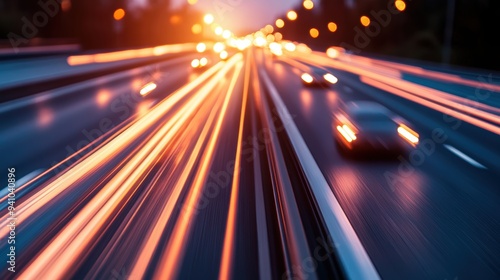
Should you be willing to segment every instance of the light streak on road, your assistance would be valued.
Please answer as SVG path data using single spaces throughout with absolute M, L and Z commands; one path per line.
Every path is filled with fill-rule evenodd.
M 186 52 L 194 49 L 194 45 L 190 43 L 184 44 L 166 45 L 148 48 L 137 49 L 120 51 L 103 53 L 84 55 L 75 55 L 67 57 L 67 63 L 72 66 L 96 63 L 105 63 L 128 60 L 132 59 L 152 57 L 164 55 L 170 53 L 177 53 Z
M 22 223 L 25 219 L 22 217 L 27 217 L 36 212 L 46 203 L 50 202 L 54 198 L 88 172 L 90 172 L 95 168 L 94 164 L 103 161 L 102 164 L 111 156 L 115 154 L 148 128 L 156 122 L 164 113 L 168 111 L 194 89 L 205 81 L 214 73 L 222 67 L 222 64 L 218 64 L 208 70 L 196 79 L 179 90 L 161 103 L 156 109 L 151 111 L 143 118 L 139 120 L 130 128 L 111 141 L 109 145 L 104 149 L 99 150 L 84 160 L 73 169 L 57 178 L 55 181 L 45 188 L 41 189 L 39 193 L 26 200 L 26 201 L 18 207 L 18 212 L 23 214 L 17 222 Z M 0 236 L 6 234 L 6 229 L 5 227 L 0 230 Z
M 197 78 L 180 89 L 162 102 L 140 119 L 109 142 L 109 144 L 96 151 L 88 157 L 82 160 L 73 167 L 46 186 L 20 204 L 17 209 L 19 215 L 17 223 L 22 224 L 25 220 L 39 211 L 47 205 L 56 200 L 56 198 L 64 192 L 70 189 L 72 185 L 107 163 L 115 155 L 122 150 L 138 136 L 142 134 L 167 112 L 194 89 L 204 82 L 212 75 L 222 68 L 224 64 L 218 64 L 205 72 Z M 0 235 L 4 236 L 9 233 L 6 225 L 0 229 Z M 4 219 L 2 224 L 6 224 L 7 219 Z
M 168 197 L 166 202 L 160 212 L 159 216 L 156 221 L 152 221 L 154 225 L 145 241 L 142 243 L 140 252 L 131 272 L 130 276 L 134 278 L 141 279 L 143 278 L 147 268 L 150 265 L 151 259 L 157 247 L 159 241 L 162 236 L 166 226 L 172 217 L 172 213 L 176 204 L 177 204 L 181 193 L 190 175 L 201 152 L 207 136 L 212 127 L 215 116 L 215 110 L 209 114 L 202 131 L 198 136 L 198 140 L 193 148 L 182 172 L 178 178 L 177 183 L 173 186 L 172 191 Z
M 199 201 L 212 159 L 215 148 L 226 112 L 231 97 L 242 67 L 241 55 L 234 57 L 232 65 L 237 62 L 236 69 L 225 97 L 224 103 L 221 110 L 208 144 L 201 158 L 201 165 L 196 174 L 192 185 L 183 207 L 184 211 L 176 222 L 172 235 L 165 250 L 163 255 L 160 257 L 159 266 L 155 273 L 155 277 L 162 279 L 171 279 L 176 278 L 183 255 L 188 234 L 192 225 L 192 217 Z
M 122 201 L 128 199 L 136 189 L 139 182 L 152 164 L 165 148 L 168 143 L 177 135 L 189 116 L 195 112 L 196 106 L 202 102 L 209 91 L 205 90 L 192 97 L 190 102 L 184 106 L 146 144 L 118 173 L 70 222 L 26 269 L 21 276 L 29 278 L 42 275 L 52 279 L 60 278 L 70 273 L 74 263 L 76 263 L 80 256 L 85 254 L 92 242 L 94 242 L 100 230 L 118 209 Z M 223 68 L 227 71 L 239 59 L 235 59 L 233 63 L 229 63 Z M 225 74 L 222 70 L 218 75 Z M 130 142 L 124 142 L 127 146 Z M 57 264 L 51 268 L 51 264 Z
M 370 78 L 365 77 L 361 77 L 361 81 L 367 84 L 385 91 L 389 92 L 420 104 L 427 107 L 443 113 L 456 118 L 472 124 L 476 126 L 484 129 L 494 133 L 500 135 L 500 127 L 493 124 L 488 123 L 473 117 L 435 103 L 423 98 L 416 96 L 411 93 L 378 81 Z
M 352 55 L 340 60 L 351 65 L 356 65 L 365 69 L 371 72 L 381 74 L 381 71 L 394 71 L 393 69 L 399 71 L 408 72 L 412 74 L 436 80 L 440 80 L 451 83 L 474 87 L 480 90 L 500 91 L 500 85 L 491 84 L 484 81 L 483 82 L 465 79 L 455 75 L 428 70 L 418 67 L 409 65 L 405 65 L 392 62 L 373 59 L 365 57 L 355 56 Z M 483 103 L 470 99 L 461 97 L 454 94 L 445 92 L 414 84 L 415 88 L 413 92 L 422 92 L 422 97 L 424 93 L 431 96 L 437 96 L 454 102 L 457 104 L 464 104 L 473 108 L 479 108 L 493 113 L 500 114 L 500 108 L 493 107 Z M 405 81 L 405 86 L 408 87 L 413 83 Z
M 396 69 L 405 72 L 436 80 L 440 80 L 456 84 L 459 84 L 482 89 L 500 92 L 500 85 L 498 85 L 480 81 L 471 80 L 452 74 L 425 69 L 421 67 L 394 62 L 357 56 L 351 56 L 350 60 L 346 58 L 346 61 L 352 60 L 356 60 L 363 61 L 368 64 L 376 64 L 387 67 Z
M 498 177 L 494 167 L 499 158 L 490 148 L 498 141 L 482 138 L 500 135 L 500 109 L 441 90 L 405 80 L 406 73 L 449 83 L 498 90 L 497 85 L 481 83 L 450 74 L 436 72 L 413 66 L 352 55 L 337 49 L 333 59 L 296 42 L 269 42 L 237 52 L 238 42 L 257 43 L 261 35 L 244 39 L 232 37 L 224 48 L 222 43 L 204 43 L 203 58 L 194 44 L 165 46 L 86 56 L 72 56 L 72 65 L 117 61 L 187 51 L 149 74 L 150 66 L 107 75 L 92 83 L 96 90 L 81 99 L 104 112 L 120 92 L 133 92 L 139 102 L 129 108 L 133 115 L 82 145 L 53 167 L 30 167 L 20 176 L 16 208 L 19 237 L 17 277 L 21 279 L 111 278 L 123 267 L 127 279 L 217 278 L 221 280 L 232 279 L 245 268 L 254 278 L 273 279 L 282 276 L 323 279 L 339 275 L 349 278 L 378 279 L 387 275 L 405 275 L 387 263 L 398 262 L 402 256 L 415 256 L 415 264 L 402 261 L 397 266 L 424 271 L 420 276 L 440 276 L 456 267 L 457 259 L 443 260 L 444 264 L 428 270 L 448 249 L 467 254 L 477 271 L 488 270 L 498 248 L 470 248 L 461 238 L 485 245 L 494 244 L 495 224 L 483 218 L 484 212 L 495 221 L 495 195 L 490 195 L 489 179 Z M 358 159 L 352 160 L 335 145 L 336 140 L 351 142 L 362 136 L 347 120 L 331 125 L 336 106 L 344 101 L 366 97 L 378 100 L 393 109 L 400 106 L 405 119 L 391 130 L 416 147 L 405 158 L 409 163 Z M 34 106 L 32 126 L 44 131 L 59 122 L 79 99 L 71 101 L 72 93 L 88 88 L 83 86 L 63 94 L 45 93 L 17 105 L 0 106 L 0 115 Z M 432 129 L 442 123 L 441 114 L 428 114 L 429 108 L 470 124 L 452 132 L 448 126 L 437 133 Z M 332 71 L 322 77 L 336 86 L 311 88 L 307 84 L 317 70 Z M 446 223 L 447 215 L 434 215 L 431 204 L 439 204 L 443 213 L 456 213 L 458 222 Z M 0 239 L 10 236 L 8 213 L 0 220 Z M 183 76 L 176 85 L 168 85 L 180 75 L 159 81 L 165 70 L 176 74 L 180 68 Z M 209 196 L 211 180 L 225 183 L 214 196 Z M 234 164 L 222 181 L 217 172 L 224 163 Z M 189 66 L 193 58 L 207 61 L 207 67 L 193 69 Z M 62 110 L 50 105 L 56 97 L 69 102 Z M 231 55 L 216 63 L 227 49 Z M 68 122 L 76 125 L 83 113 Z M 319 248 L 318 243 L 331 240 L 328 246 Z M 469 188 L 466 184 L 473 181 L 480 187 Z M 435 258 L 419 252 L 437 252 Z M 455 212 L 457 204 L 467 210 Z M 468 172 L 454 172 L 464 166 Z
M 427 107 L 437 110 L 443 113 L 455 116 L 460 116 L 458 118 L 497 134 L 500 134 L 500 127 L 494 124 L 500 124 L 500 119 L 497 115 L 477 109 L 471 100 L 451 95 L 451 94 L 419 85 L 397 78 L 386 76 L 370 70 L 361 68 L 349 63 L 342 62 L 337 60 L 328 60 L 326 63 L 323 55 L 313 54 L 306 58 L 296 56 L 297 60 L 305 60 L 316 64 L 328 66 L 360 75 L 362 81 L 368 81 L 372 85 L 376 84 L 378 88 L 388 91 L 393 93 L 397 91 L 400 96 L 413 101 L 420 100 L 419 104 L 430 104 Z M 482 107 L 486 106 L 492 111 L 496 111 L 493 107 L 483 104 Z M 454 100 L 461 99 L 463 103 Z
M 238 207 L 237 203 L 239 194 L 240 178 L 241 163 L 242 157 L 241 153 L 242 151 L 243 133 L 248 95 L 250 79 L 250 60 L 247 58 L 245 66 L 245 73 L 244 80 L 242 101 L 238 134 L 237 146 L 235 160 L 234 173 L 231 188 L 231 194 L 229 206 L 229 211 L 227 219 L 226 232 L 225 230 L 223 250 L 220 268 L 219 280 L 226 280 L 231 279 L 231 273 L 234 248 L 234 243 L 236 228 L 236 222 Z

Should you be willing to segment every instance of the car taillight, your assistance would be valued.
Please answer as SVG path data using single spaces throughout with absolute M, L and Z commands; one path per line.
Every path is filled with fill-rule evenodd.
M 307 83 L 311 83 L 313 82 L 313 78 L 310 74 L 306 73 L 304 73 L 301 75 L 301 79 L 305 82 Z
M 193 59 L 191 63 L 191 66 L 194 68 L 196 68 L 200 66 L 200 60 L 198 59 Z
M 414 131 L 405 125 L 401 123 L 397 129 L 398 134 L 405 140 L 411 144 L 415 146 L 419 141 L 419 134 Z
M 140 91 L 140 95 L 144 96 L 148 94 L 154 90 L 157 86 L 154 82 L 150 82 L 143 86 Z
M 349 142 L 351 142 L 357 139 L 355 134 L 352 129 L 348 126 L 344 124 L 343 126 L 337 126 L 337 129 L 345 139 Z
M 333 75 L 329 73 L 323 75 L 324 79 L 332 84 L 336 84 L 338 81 L 338 79 Z

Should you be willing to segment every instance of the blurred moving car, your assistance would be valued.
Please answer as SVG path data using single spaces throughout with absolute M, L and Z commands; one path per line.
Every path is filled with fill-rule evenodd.
M 192 60 L 191 65 L 192 68 L 196 69 L 200 69 L 205 68 L 208 64 L 209 62 L 207 58 L 206 57 L 202 57 L 198 59 L 197 58 Z
M 304 86 L 309 87 L 328 87 L 333 84 L 337 84 L 338 80 L 334 75 L 327 71 L 323 69 L 319 68 L 314 68 L 312 72 L 310 73 L 304 73 L 301 75 L 301 79 Z
M 367 101 L 352 101 L 345 104 L 334 115 L 332 126 L 335 135 L 336 143 L 342 152 L 371 152 L 404 153 L 417 146 L 419 139 L 418 133 L 411 129 L 409 123 L 382 105 L 375 102 Z

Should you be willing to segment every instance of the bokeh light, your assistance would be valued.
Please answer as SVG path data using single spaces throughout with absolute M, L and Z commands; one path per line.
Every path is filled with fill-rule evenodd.
M 202 42 L 201 42 L 197 44 L 196 49 L 197 51 L 201 53 L 205 51 L 206 49 L 206 44 Z
M 125 15 L 125 11 L 121 8 L 115 10 L 113 15 L 114 19 L 118 21 L 124 18 Z
M 272 33 L 274 30 L 273 26 L 268 24 L 268 25 L 265 26 L 264 30 L 268 33 Z
M 281 28 L 283 28 L 285 23 L 284 22 L 282 19 L 277 19 L 275 23 L 276 27 Z
M 194 24 L 191 29 L 192 33 L 195 34 L 200 34 L 202 31 L 202 26 L 199 24 Z
M 360 21 L 362 25 L 366 27 L 366 26 L 370 25 L 371 20 L 370 19 L 369 17 L 365 16 L 361 16 Z
M 224 50 L 221 52 L 220 51 L 219 57 L 224 60 L 225 58 L 226 60 L 228 56 L 228 52 Z
M 221 26 L 217 26 L 214 31 L 216 35 L 222 35 L 223 31 L 224 31 L 222 27 Z
M 69 0 L 62 0 L 61 5 L 61 9 L 64 11 L 69 11 L 71 8 L 71 1 Z
M 297 13 L 294 11 L 292 10 L 287 13 L 287 18 L 292 21 L 293 21 L 297 19 Z
M 214 22 L 214 16 L 211 14 L 207 14 L 203 17 L 205 18 L 203 19 L 206 24 L 210 24 Z
M 329 22 L 327 26 L 330 32 L 335 32 L 337 29 L 337 24 L 333 22 Z
M 395 7 L 400 11 L 404 11 L 406 7 L 406 3 L 404 1 L 400 0 L 396 0 L 395 3 Z
M 278 32 L 274 33 L 275 42 L 276 40 L 277 42 L 282 40 L 283 36 L 280 32 Z
M 227 30 L 224 30 L 222 34 L 222 37 L 226 39 L 228 39 L 231 35 L 231 31 Z
M 173 24 L 177 24 L 179 23 L 181 19 L 179 15 L 172 15 L 170 18 L 170 23 Z
M 218 53 L 222 52 L 225 48 L 225 44 L 221 42 L 216 42 L 213 47 L 214 52 Z
M 290 42 L 287 42 L 284 46 L 284 48 L 288 51 L 292 52 L 295 51 L 296 47 L 294 43 Z
M 314 3 L 310 0 L 305 0 L 303 3 L 304 8 L 308 10 L 309 10 L 313 9 L 314 5 Z
M 319 36 L 319 32 L 318 29 L 314 28 L 311 28 L 309 32 L 311 37 L 313 38 L 317 38 Z

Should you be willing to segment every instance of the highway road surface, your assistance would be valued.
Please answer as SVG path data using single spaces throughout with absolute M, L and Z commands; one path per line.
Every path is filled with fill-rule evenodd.
M 114 60 L 96 61 L 96 57 L 67 58 L 63 55 L 33 59 L 35 63 L 13 60 L 0 67 L 0 89 L 21 90 L 50 76 L 39 92 L 30 87 L 31 93 L 0 102 L 0 141 L 2 190 L 0 227 L 1 279 L 500 279 L 500 89 L 499 74 L 452 69 L 342 53 L 328 54 L 289 44 L 279 49 L 266 47 L 230 48 L 228 59 L 222 61 L 215 52 L 163 47 L 161 60 L 144 60 L 158 52 L 134 52 L 111 56 Z M 342 103 L 361 100 L 376 101 L 411 123 L 419 138 L 418 145 L 406 153 L 388 156 L 350 156 L 338 151 L 331 119 Z M 321 69 L 337 77 L 337 83 L 319 87 L 307 87 L 300 75 Z M 192 68 L 192 60 L 204 56 L 210 62 L 201 69 Z M 68 74 L 86 77 L 68 81 Z M 137 54 L 145 54 L 142 63 L 137 64 Z M 9 189 L 8 176 L 17 180 Z

